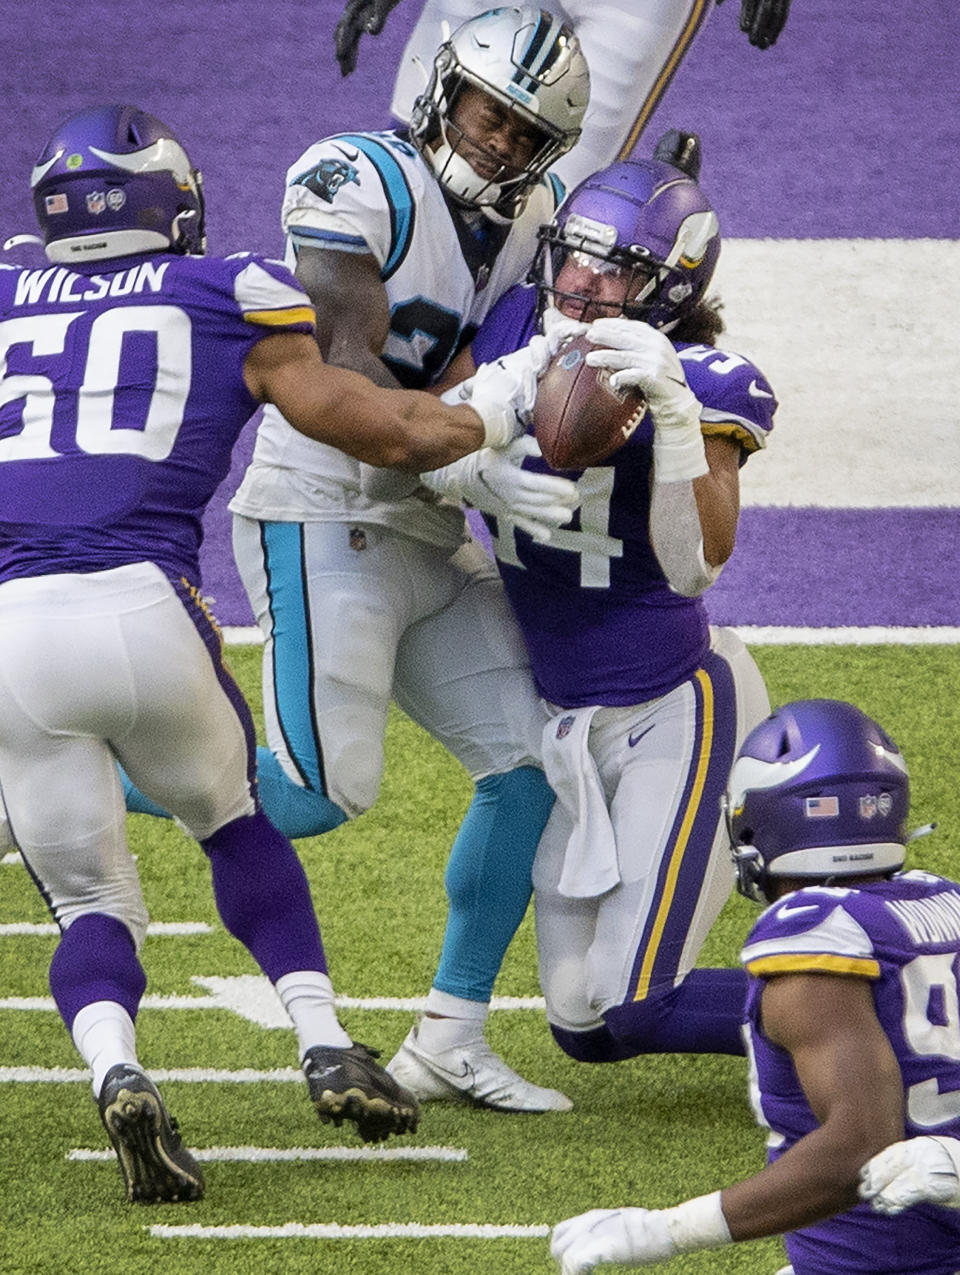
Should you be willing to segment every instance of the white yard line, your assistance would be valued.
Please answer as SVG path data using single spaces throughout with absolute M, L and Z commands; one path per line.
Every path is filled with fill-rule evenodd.
M 235 1083 L 244 1084 L 304 1082 L 303 1072 L 295 1068 L 283 1068 L 271 1070 L 242 1069 L 238 1070 L 201 1068 L 175 1069 L 158 1069 L 150 1068 L 150 1076 L 157 1083 L 173 1082 L 184 1083 Z M 90 1072 L 84 1068 L 55 1068 L 31 1066 L 0 1067 L 0 1083 L 90 1083 Z
M 177 937 L 213 933 L 213 927 L 207 923 L 193 922 L 152 922 L 148 925 L 147 936 Z M 54 923 L 38 923 L 16 922 L 0 924 L 0 937 L 13 936 L 57 936 L 61 932 Z
M 417 1223 L 387 1223 L 369 1226 L 328 1224 L 306 1224 L 290 1222 L 279 1226 L 226 1225 L 222 1226 L 182 1225 L 155 1225 L 148 1228 L 154 1238 L 235 1240 L 240 1239 L 366 1239 L 477 1238 L 484 1239 L 507 1238 L 547 1238 L 551 1227 L 543 1225 L 444 1224 L 428 1225 Z
M 226 1010 L 240 1013 L 242 1009 L 241 999 L 228 1000 L 222 989 L 220 993 L 207 996 L 173 995 L 145 995 L 140 1008 L 160 1010 Z M 409 1012 L 422 1012 L 426 1007 L 426 997 L 399 998 L 393 997 L 354 998 L 337 996 L 335 1000 L 336 1007 L 342 1009 Z M 56 1005 L 52 997 L 0 997 L 0 1009 L 21 1012 L 55 1012 Z M 493 1011 L 544 1010 L 545 1004 L 543 997 L 494 997 L 490 1004 Z M 251 983 L 263 983 L 263 990 L 273 992 L 268 983 L 253 976 L 239 976 L 237 980 L 249 978 Z M 197 982 L 215 982 L 220 989 L 234 981 L 229 979 L 206 980 L 198 977 Z M 290 1027 L 289 1019 L 263 1025 Z M 246 990 L 241 986 L 239 992 Z
M 942 627 L 908 626 L 886 627 L 880 626 L 827 628 L 791 627 L 736 626 L 734 630 L 747 645 L 759 646 L 792 644 L 809 645 L 954 645 L 960 643 L 960 628 L 946 626 Z
M 948 626 L 896 626 L 840 627 L 836 628 L 818 627 L 734 626 L 735 630 L 748 645 L 775 645 L 794 644 L 817 645 L 849 645 L 960 644 L 960 628 Z M 222 631 L 226 645 L 246 646 L 263 644 L 262 634 L 257 626 L 225 626 Z
M 370 1161 L 433 1162 L 457 1163 L 468 1161 L 467 1149 L 446 1146 L 380 1147 L 333 1147 L 279 1148 L 248 1146 L 191 1148 L 191 1154 L 197 1161 L 245 1163 L 317 1161 L 364 1162 Z M 73 1148 L 64 1158 L 71 1162 L 114 1161 L 115 1153 L 108 1149 Z

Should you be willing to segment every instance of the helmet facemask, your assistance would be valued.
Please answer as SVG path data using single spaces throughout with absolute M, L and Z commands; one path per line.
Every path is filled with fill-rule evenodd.
M 540 242 L 532 273 L 537 288 L 538 314 L 551 304 L 568 317 L 587 322 L 600 317 L 621 317 L 647 321 L 667 283 L 680 277 L 642 246 L 617 246 L 615 229 L 572 214 L 562 228 L 554 224 L 541 228 L 538 237 Z
M 527 197 L 542 175 L 566 149 L 561 140 L 515 103 L 504 99 L 462 73 L 447 76 L 439 104 L 429 103 L 424 112 L 433 120 L 432 139 L 423 151 L 439 182 L 456 202 L 466 207 L 492 209 L 510 221 L 521 212 Z M 506 112 L 514 119 L 516 128 L 531 138 L 529 146 L 515 145 L 509 160 L 484 146 L 463 117 L 485 110 L 476 97 L 481 92 L 488 101 L 487 111 Z
M 564 266 L 579 261 L 585 271 L 591 264 L 596 277 L 613 270 L 621 271 L 620 307 L 598 311 L 648 323 L 664 333 L 672 332 L 701 305 L 721 248 L 717 216 L 695 181 L 663 161 L 619 161 L 591 175 L 569 195 L 551 226 L 543 227 L 531 279 L 538 285 L 541 310 L 551 299 L 574 318 L 578 290 L 559 277 Z M 586 286 L 584 296 L 613 290 Z M 568 296 L 566 304 L 559 299 L 562 292 Z

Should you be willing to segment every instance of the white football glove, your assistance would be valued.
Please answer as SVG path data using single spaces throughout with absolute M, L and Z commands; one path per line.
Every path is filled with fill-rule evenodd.
M 860 1170 L 860 1198 L 871 1201 L 874 1210 L 887 1215 L 897 1215 L 913 1205 L 924 1202 L 960 1209 L 960 1140 L 949 1137 L 920 1136 L 892 1144 L 874 1157 Z
M 669 482 L 696 478 L 708 472 L 700 424 L 701 405 L 689 387 L 679 357 L 667 336 L 642 321 L 619 318 L 602 318 L 594 321 L 588 331 L 589 340 L 601 348 L 587 353 L 586 362 L 589 366 L 609 368 L 613 373 L 609 381 L 612 389 L 635 388 L 646 399 L 655 428 L 654 449 L 655 477 L 658 481 Z
M 549 344 L 544 336 L 534 336 L 527 345 L 490 363 L 482 364 L 470 378 L 445 392 L 441 398 L 448 404 L 468 403 L 480 416 L 485 426 L 484 447 L 502 448 L 523 432 L 536 396 L 538 378 L 546 368 L 551 356 Z
M 541 320 L 542 333 L 547 340 L 551 358 L 552 358 L 567 341 L 585 333 L 588 327 L 586 323 L 564 316 L 561 311 L 552 305 L 548 305 L 544 310 Z
M 595 1209 L 559 1223 L 552 1232 L 551 1254 L 561 1265 L 562 1275 L 580 1275 L 603 1263 L 620 1263 L 630 1265 L 645 1265 L 667 1260 L 679 1251 L 669 1234 L 663 1211 L 635 1208 Z
M 459 503 L 466 503 L 484 512 L 509 521 L 529 533 L 534 540 L 544 543 L 550 540 L 554 529 L 567 523 L 582 500 L 576 484 L 566 478 L 522 470 L 521 465 L 524 457 L 541 455 L 539 445 L 533 436 L 524 435 L 512 441 L 504 450 L 487 448 L 471 453 L 448 466 L 423 474 L 422 481 L 425 486 Z

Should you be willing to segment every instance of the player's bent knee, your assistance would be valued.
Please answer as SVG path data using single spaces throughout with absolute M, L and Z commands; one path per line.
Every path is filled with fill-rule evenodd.
M 604 1014 L 604 1020 L 611 1034 L 628 1053 L 623 1056 L 636 1056 L 641 1054 L 663 1052 L 663 1031 L 674 1010 L 678 990 L 667 984 L 661 992 L 651 991 L 643 1001 L 630 1001 L 607 1010 Z
M 550 1029 L 556 1042 L 565 1054 L 577 1061 L 589 1063 L 619 1062 L 634 1055 L 632 1050 L 627 1050 L 612 1034 L 606 1025 L 597 1027 L 584 1031 L 573 1031 L 550 1023 Z
M 593 1006 L 588 993 L 584 960 L 579 956 L 570 956 L 552 962 L 549 970 L 541 963 L 540 978 L 546 1002 L 548 1019 L 552 1025 L 579 1034 L 601 1026 L 603 1019 Z
M 384 767 L 382 732 L 361 722 L 356 729 L 349 730 L 344 722 L 338 735 L 325 740 L 323 778 L 328 798 L 352 820 L 373 806 L 378 796 Z

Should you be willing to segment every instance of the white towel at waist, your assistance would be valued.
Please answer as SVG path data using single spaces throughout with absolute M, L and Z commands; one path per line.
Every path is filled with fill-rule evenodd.
M 558 888 L 562 895 L 574 898 L 589 898 L 605 893 L 619 882 L 620 876 L 615 836 L 597 767 L 589 748 L 590 725 L 598 707 L 560 711 L 546 723 L 543 733 L 543 762 L 546 775 L 572 825 Z

